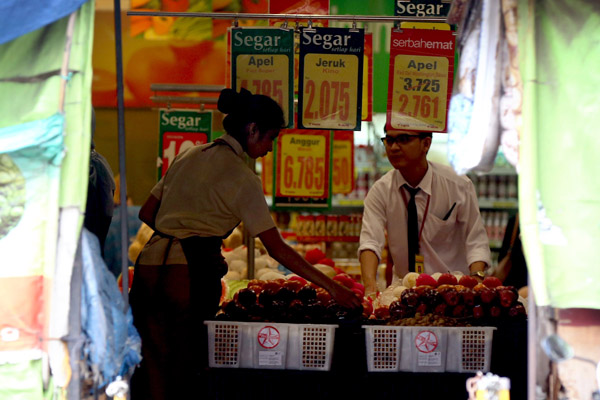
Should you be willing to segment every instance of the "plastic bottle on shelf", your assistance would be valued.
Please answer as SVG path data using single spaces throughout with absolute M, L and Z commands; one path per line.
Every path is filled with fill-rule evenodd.
M 500 247 L 499 244 L 501 244 L 502 238 L 502 213 L 497 211 L 495 213 L 494 211 L 493 228 L 493 241 L 495 245 L 495 247 Z
M 497 176 L 497 192 L 498 198 L 503 200 L 508 198 L 507 197 L 507 178 L 509 178 L 505 175 L 501 175 Z
M 517 177 L 514 175 L 510 175 L 508 178 L 508 183 L 507 194 L 508 198 L 512 200 L 516 200 L 517 198 Z
M 494 200 L 498 198 L 497 189 L 497 179 L 496 181 L 497 176 L 489 176 L 488 178 L 488 182 L 487 193 L 488 193 L 487 197 L 492 200 Z
M 484 175 L 480 176 L 478 176 L 477 181 L 477 189 L 478 197 L 481 198 L 486 198 L 488 195 L 488 185 L 487 183 L 488 177 Z
M 508 212 L 505 211 L 501 213 L 501 228 L 499 236 L 499 240 L 502 241 L 505 235 L 507 226 L 508 224 L 509 216 Z

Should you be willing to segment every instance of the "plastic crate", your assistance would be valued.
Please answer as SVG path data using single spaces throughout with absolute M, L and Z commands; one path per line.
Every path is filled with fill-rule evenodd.
M 364 325 L 367 355 L 367 366 L 369 372 L 386 372 L 399 370 L 401 341 L 401 334 L 402 330 L 398 327 L 392 326 L 378 326 Z
M 391 372 L 396 371 L 419 372 L 474 372 L 478 371 L 487 372 L 490 367 L 493 327 L 411 327 L 389 326 L 365 325 L 365 341 L 367 352 L 367 367 L 369 372 Z
M 325 370 L 330 370 L 336 325 L 297 324 L 253 322 L 217 321 L 204 321 L 208 328 L 209 366 L 213 368 L 241 368 L 274 369 Z
M 446 368 L 446 357 L 448 352 L 447 341 L 447 330 L 450 328 L 438 327 L 400 327 L 403 329 L 402 338 L 402 354 L 399 371 L 412 372 L 444 372 Z
M 336 325 L 302 324 L 289 324 L 288 352 L 289 356 L 286 365 L 286 369 L 315 370 L 322 370 L 326 371 L 330 369 L 333 350 Z
M 449 372 L 475 372 L 479 371 L 486 372 L 490 371 L 490 366 L 492 347 L 494 327 L 459 327 L 451 329 L 448 333 L 448 345 L 449 351 L 446 363 L 446 370 Z

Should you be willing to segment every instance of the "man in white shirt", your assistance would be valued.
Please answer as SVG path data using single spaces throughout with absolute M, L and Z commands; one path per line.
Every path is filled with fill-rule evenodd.
M 404 130 L 389 130 L 383 140 L 389 161 L 394 168 L 377 181 L 369 191 L 365 199 L 359 250 L 358 251 L 366 293 L 376 293 L 376 269 L 381 260 L 381 252 L 387 239 L 394 266 L 394 280 L 402 277 L 411 270 L 420 273 L 419 258 L 423 256 L 424 273 L 446 272 L 458 270 L 482 280 L 486 269 L 490 264 L 490 251 L 488 238 L 480 216 L 478 202 L 473 184 L 466 176 L 459 176 L 449 167 L 428 161 L 426 157 L 432 141 L 432 133 Z M 416 191 L 414 198 L 418 217 L 412 236 L 417 243 L 417 251 L 409 251 L 407 229 L 408 209 L 411 196 L 410 191 Z M 416 252 L 417 266 L 411 259 Z

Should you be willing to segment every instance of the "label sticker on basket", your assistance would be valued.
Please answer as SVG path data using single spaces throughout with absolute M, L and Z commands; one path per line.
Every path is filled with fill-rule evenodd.
M 258 364 L 261 366 L 279 366 L 283 365 L 283 352 L 279 351 L 259 351 L 259 355 Z
M 418 366 L 441 366 L 442 360 L 442 352 L 433 352 L 429 353 L 418 353 L 418 361 L 417 359 Z
M 438 338 L 434 332 L 430 331 L 420 331 L 415 338 L 415 345 L 418 350 L 423 353 L 430 353 L 434 351 L 438 346 L 439 342 Z
M 265 326 L 258 331 L 257 338 L 258 342 L 263 348 L 270 349 L 274 348 L 278 346 L 280 342 L 280 334 L 278 330 L 274 327 L 270 326 Z

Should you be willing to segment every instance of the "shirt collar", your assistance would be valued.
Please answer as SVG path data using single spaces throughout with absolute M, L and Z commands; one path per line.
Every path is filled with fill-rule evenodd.
M 242 155 L 244 151 L 240 143 L 232 136 L 228 134 L 224 134 L 219 138 L 221 139 L 228 143 L 232 148 L 237 156 L 241 156 Z
M 415 188 L 419 188 L 428 195 L 431 195 L 432 191 L 432 183 L 433 169 L 431 164 L 428 160 L 428 168 L 426 173 L 419 184 Z M 404 184 L 408 184 L 408 183 L 400 172 L 399 170 L 395 170 L 396 180 L 396 187 L 401 188 Z

